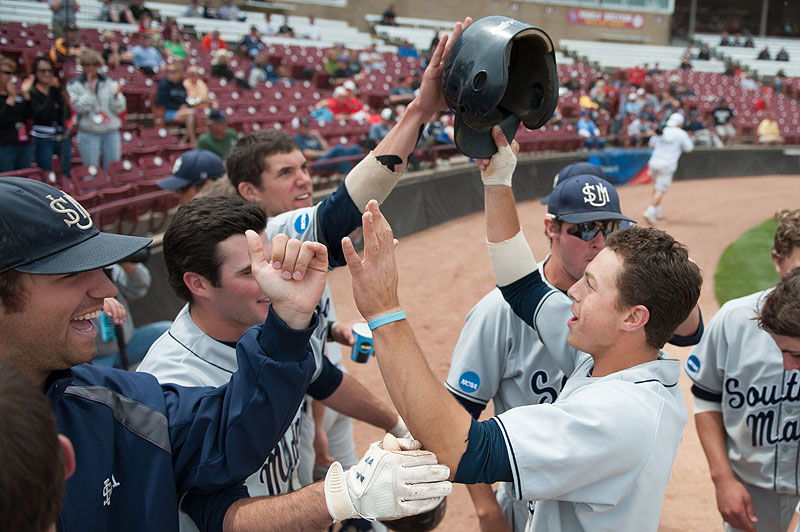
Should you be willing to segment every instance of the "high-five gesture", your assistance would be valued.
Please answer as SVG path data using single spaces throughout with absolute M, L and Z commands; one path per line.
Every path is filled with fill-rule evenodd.
M 278 234 L 272 239 L 271 254 L 271 261 L 266 258 L 265 247 L 262 237 L 251 230 L 246 233 L 252 275 L 265 295 L 270 298 L 273 309 L 291 328 L 300 329 L 307 327 L 325 286 L 328 264 L 327 248 L 323 244 L 316 242 L 301 242 L 295 239 L 290 239 L 284 234 Z

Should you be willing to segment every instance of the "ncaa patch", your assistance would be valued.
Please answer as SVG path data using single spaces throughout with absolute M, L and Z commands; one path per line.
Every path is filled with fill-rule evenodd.
M 459 378 L 458 384 L 461 390 L 467 393 L 472 393 L 478 390 L 480 383 L 480 379 L 479 375 L 471 371 L 467 371 L 462 374 Z
M 694 373 L 698 372 L 701 368 L 701 364 L 699 358 L 695 355 L 690 355 L 687 360 L 686 365 L 687 370 Z
M 298 233 L 302 233 L 309 227 L 310 221 L 310 217 L 309 213 L 305 212 L 297 217 L 294 222 L 294 228 Z

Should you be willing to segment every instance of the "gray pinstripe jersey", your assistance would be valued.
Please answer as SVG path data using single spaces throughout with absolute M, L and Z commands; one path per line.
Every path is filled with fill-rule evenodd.
M 701 340 L 687 360 L 684 370 L 696 386 L 695 395 L 703 399 L 721 401 L 729 460 L 733 470 L 744 482 L 781 493 L 800 494 L 798 459 L 800 435 L 800 371 L 786 372 L 783 368 L 781 352 L 768 333 L 758 328 L 755 317 L 768 290 L 726 302 L 708 324 Z

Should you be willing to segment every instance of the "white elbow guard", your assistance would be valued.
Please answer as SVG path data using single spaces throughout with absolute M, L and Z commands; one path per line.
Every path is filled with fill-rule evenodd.
M 517 234 L 504 242 L 494 243 L 487 241 L 489 255 L 492 267 L 498 286 L 505 286 L 533 272 L 537 267 L 536 261 L 530 247 L 521 229 Z
M 376 199 L 380 205 L 392 190 L 403 174 L 394 172 L 379 162 L 371 151 L 367 156 L 354 167 L 347 175 L 344 182 L 349 195 L 360 212 L 365 212 L 367 203 L 372 199 Z

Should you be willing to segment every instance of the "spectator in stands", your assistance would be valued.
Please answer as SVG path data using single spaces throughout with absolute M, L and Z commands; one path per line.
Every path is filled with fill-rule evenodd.
M 759 60 L 771 60 L 771 57 L 768 46 L 765 46 L 758 54 L 756 59 Z
M 691 58 L 687 55 L 684 55 L 681 60 L 681 62 L 678 67 L 679 69 L 684 70 L 691 70 L 692 68 Z
M 736 136 L 736 131 L 732 122 L 735 114 L 724 98 L 720 98 L 717 107 L 712 110 L 712 115 L 715 121 L 715 131 L 723 143 L 726 144 Z
M 629 69 L 627 77 L 630 84 L 638 88 L 643 86 L 647 74 L 646 70 L 637 64 L 633 67 Z
M 170 35 L 163 43 L 163 49 L 166 55 L 176 60 L 185 60 L 188 56 L 187 48 L 178 28 L 174 26 L 171 30 Z
M 261 34 L 267 36 L 271 36 L 277 34 L 277 27 L 271 22 L 271 16 L 268 12 L 265 16 L 265 21 L 261 24 L 260 24 L 258 28 Z
M 721 147 L 722 143 L 718 137 L 710 131 L 707 128 L 702 119 L 700 111 L 696 108 L 693 108 L 689 113 L 688 123 L 684 127 L 694 142 L 695 145 L 702 146 L 712 146 Z
M 731 42 L 731 46 L 740 47 L 744 46 L 745 43 L 741 40 L 741 36 L 737 33 L 732 37 Z
M 358 74 L 362 71 L 362 66 L 359 60 L 359 51 L 354 49 L 349 51 L 349 55 L 346 61 L 346 66 L 348 73 L 348 77 L 352 77 L 359 78 Z
M 373 141 L 375 146 L 385 137 L 394 125 L 394 114 L 390 108 L 384 108 L 380 114 L 380 120 L 372 125 L 369 130 L 368 137 L 370 141 Z
M 364 51 L 359 54 L 359 61 L 364 68 L 371 70 L 383 70 L 386 65 L 383 55 L 378 52 L 376 45 L 373 41 Z
M 579 98 L 579 107 L 583 110 L 581 111 L 589 110 L 593 112 L 597 110 L 600 106 L 594 101 L 593 101 L 590 95 L 583 93 Z
M 243 14 L 238 7 L 233 4 L 233 0 L 223 0 L 223 5 L 217 9 L 216 15 L 218 19 L 230 21 L 239 21 L 241 22 L 246 20 L 246 15 Z
M 206 0 L 203 7 L 203 18 L 208 19 L 217 19 L 217 11 L 213 4 L 212 0 Z
M 77 0 L 48 0 L 49 7 L 53 13 L 52 26 L 54 35 L 58 38 L 62 36 L 68 23 L 75 25 L 77 20 L 77 13 L 80 8 Z
M 393 26 L 397 26 L 395 8 L 394 4 L 389 4 L 386 9 L 383 13 L 379 24 L 384 25 Z
M 54 155 L 58 157 L 61 174 L 69 176 L 70 172 L 71 141 L 65 125 L 69 109 L 61 89 L 59 78 L 55 74 L 55 69 L 51 59 L 39 55 L 33 62 L 33 81 L 25 98 L 30 101 L 32 123 L 33 155 L 38 167 L 48 172 L 53 169 L 52 160 Z
M 605 145 L 605 141 L 601 136 L 601 132 L 595 123 L 591 118 L 589 111 L 583 110 L 576 125 L 577 131 L 579 135 L 585 138 L 585 145 L 587 149 L 603 149 Z
M 329 75 L 333 76 L 336 71 L 339 67 L 339 56 L 337 50 L 333 48 L 331 48 L 326 51 L 326 59 L 323 66 L 325 70 Z
M 166 70 L 166 77 L 160 79 L 157 88 L 156 105 L 164 108 L 164 123 L 175 122 L 184 124 L 187 132 L 183 140 L 194 146 L 196 142 L 195 123 L 195 110 L 187 103 L 187 93 L 182 80 L 183 68 L 178 62 L 167 65 Z
M 257 27 L 254 25 L 250 27 L 250 32 L 243 37 L 239 44 L 239 49 L 242 55 L 246 57 L 255 57 L 264 47 L 260 34 Z
M 351 77 L 352 74 L 348 67 L 348 56 L 337 56 L 337 65 L 332 74 L 331 75 L 334 80 L 339 80 L 334 82 L 337 83 L 343 79 Z
M 185 17 L 199 18 L 203 18 L 203 10 L 199 4 L 199 0 L 191 0 L 189 5 L 185 11 L 184 14 Z
M 755 44 L 753 39 L 751 35 L 748 33 L 742 46 L 748 48 L 755 48 Z
M 658 62 L 654 62 L 654 64 L 652 68 L 647 70 L 647 75 L 652 77 L 653 76 L 659 75 L 663 74 L 663 70 L 660 67 Z
M 157 48 L 153 45 L 151 36 L 143 31 L 136 34 L 137 41 L 137 45 L 132 48 L 133 64 L 143 73 L 148 76 L 153 76 L 158 72 L 163 64 L 163 59 Z
M 717 45 L 721 47 L 726 46 L 733 46 L 733 45 L 729 36 L 727 32 L 723 31 L 721 35 L 721 39 L 719 45 Z
M 315 25 L 315 18 L 313 15 L 309 15 L 309 23 L 303 31 L 303 36 L 310 40 L 320 40 L 321 36 L 319 28 Z
M 783 138 L 780 134 L 780 130 L 779 125 L 775 119 L 775 115 L 771 112 L 758 124 L 757 131 L 758 142 L 761 144 L 779 144 L 783 143 Z
M 235 76 L 229 65 L 229 54 L 227 50 L 220 49 L 215 52 L 211 64 L 211 76 L 217 78 L 223 78 L 229 81 L 233 80 Z
M 278 29 L 278 34 L 285 37 L 289 37 L 294 38 L 295 34 L 294 30 L 290 24 L 289 25 L 289 20 L 288 15 L 284 15 L 283 22 Z
M 786 75 L 783 69 L 779 69 L 775 75 L 773 80 L 774 88 L 775 93 L 781 93 L 783 89 L 785 81 Z
M 17 66 L 16 61 L 0 56 L 0 172 L 29 168 L 32 160 L 33 150 L 25 124 L 31 115 L 30 97 L 29 92 L 33 83 L 33 78 L 26 79 L 23 83 L 19 94 L 16 89 L 16 85 L 12 79 Z
M 634 91 L 628 94 L 628 95 L 622 107 L 620 115 L 625 116 L 630 115 L 638 117 L 642 113 L 642 108 L 637 99 L 637 95 Z
M 204 108 L 212 105 L 207 84 L 204 81 L 200 76 L 200 69 L 195 65 L 190 65 L 186 71 L 187 78 L 183 80 L 183 84 L 187 94 L 186 99 L 187 104 L 192 107 L 197 107 Z
M 711 56 L 710 48 L 707 44 L 703 44 L 699 52 L 698 51 L 697 59 L 700 60 L 710 60 Z
M 414 98 L 414 92 L 412 85 L 414 78 L 410 76 L 402 77 L 398 80 L 399 85 L 391 89 L 389 95 L 389 101 L 393 106 L 399 104 L 409 104 Z
M 759 85 L 749 74 L 745 72 L 741 72 L 740 77 L 740 85 L 742 89 L 750 91 L 759 89 Z
M 785 48 L 782 47 L 776 55 L 775 58 L 776 61 L 783 61 L 787 62 L 790 60 L 789 55 Z
M 337 143 L 334 147 L 330 146 L 322 134 L 317 130 L 311 130 L 308 126 L 308 119 L 302 118 L 297 118 L 292 122 L 295 129 L 294 139 L 298 147 L 308 161 L 323 161 L 334 158 L 359 155 L 363 153 L 360 147 L 353 145 L 345 146 Z M 353 167 L 355 162 L 346 161 L 328 165 L 318 166 L 318 170 L 330 170 L 334 169 L 343 175 L 348 173 Z
M 115 32 L 111 30 L 107 30 L 102 33 L 104 46 L 103 47 L 102 56 L 106 64 L 110 67 L 115 67 L 121 65 L 133 65 L 133 54 L 127 47 L 118 43 Z
M 419 54 L 415 47 L 406 39 L 403 39 L 400 46 L 398 48 L 397 55 L 400 57 L 405 57 L 418 58 Z
M 149 8 L 144 5 L 144 0 L 133 0 L 133 1 L 130 7 L 130 10 L 136 20 L 141 22 L 142 16 L 146 14 L 150 18 L 151 22 L 154 18 L 154 14 Z
M 136 33 L 145 33 L 153 38 L 153 43 L 157 44 L 159 37 L 158 28 L 158 24 L 154 22 L 154 20 L 150 14 L 146 13 L 142 13 L 139 19 L 139 25 L 137 29 Z
M 215 52 L 219 50 L 226 50 L 227 46 L 224 40 L 221 39 L 219 30 L 214 30 L 211 32 L 205 34 L 201 42 L 201 46 L 204 51 L 209 52 Z
M 279 78 L 273 66 L 269 61 L 268 55 L 266 51 L 262 49 L 255 57 L 250 69 L 248 77 L 248 83 L 251 88 L 255 88 L 258 83 L 268 81 L 273 82 L 278 80 Z
M 183 153 L 175 162 L 172 175 L 157 182 L 158 186 L 165 190 L 170 190 L 175 192 L 181 205 L 189 202 L 208 185 L 224 177 L 226 171 L 222 159 L 217 155 L 209 151 L 198 149 Z
M 366 118 L 362 103 L 356 98 L 348 98 L 348 91 L 343 87 L 337 87 L 333 92 L 333 96 L 326 100 L 319 102 L 316 106 L 317 108 L 326 107 L 333 115 L 334 119 L 339 120 L 359 119 Z
M 104 0 L 100 13 L 99 20 L 104 22 L 123 23 L 134 24 L 135 20 L 129 8 L 114 3 L 114 0 Z
M 631 138 L 631 147 L 647 146 L 649 139 L 654 133 L 652 123 L 642 119 L 639 115 L 634 115 L 632 120 L 627 127 L 626 134 Z
M 102 156 L 103 167 L 107 170 L 109 164 L 121 158 L 121 142 L 119 132 L 122 122 L 119 116 L 126 108 L 126 99 L 116 81 L 99 72 L 103 62 L 99 53 L 90 49 L 84 49 L 79 54 L 78 61 L 83 70 L 83 75 L 73 79 L 66 85 L 72 107 L 77 115 L 78 130 L 77 139 L 82 161 L 85 165 L 99 165 Z
M 57 39 L 50 51 L 50 57 L 59 72 L 63 71 L 64 64 L 72 64 L 76 62 L 78 54 L 84 49 L 78 39 L 78 28 L 74 22 L 70 22 L 63 26 L 63 36 Z
M 208 114 L 208 123 L 209 131 L 198 138 L 197 145 L 197 150 L 206 150 L 214 153 L 224 159 L 231 147 L 238 141 L 239 137 L 237 131 L 227 126 L 227 116 L 222 110 L 214 109 Z

